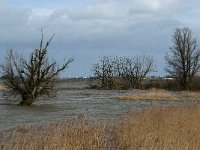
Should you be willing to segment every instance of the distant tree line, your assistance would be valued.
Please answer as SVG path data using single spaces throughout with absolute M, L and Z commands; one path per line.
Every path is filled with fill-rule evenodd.
M 146 76 L 154 70 L 154 61 L 152 57 L 148 56 L 136 56 L 131 58 L 127 57 L 120 57 L 116 56 L 114 57 L 110 57 L 104 56 L 99 62 L 93 65 L 93 69 L 94 74 L 98 80 L 98 87 L 101 88 L 105 89 L 122 88 L 127 88 L 125 89 L 132 88 L 138 88 L 140 87 L 142 82 L 146 77 Z

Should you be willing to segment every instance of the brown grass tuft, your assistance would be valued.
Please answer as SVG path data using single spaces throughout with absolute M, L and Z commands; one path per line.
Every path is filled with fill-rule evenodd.
M 186 91 L 182 91 L 178 93 L 181 97 L 186 98 L 192 100 L 199 100 L 200 98 L 200 92 L 196 92 Z
M 179 100 L 179 98 L 174 94 L 173 94 L 170 92 L 163 90 L 149 90 L 148 92 L 140 93 L 136 93 L 129 95 L 125 95 L 119 96 L 116 98 L 123 100 Z

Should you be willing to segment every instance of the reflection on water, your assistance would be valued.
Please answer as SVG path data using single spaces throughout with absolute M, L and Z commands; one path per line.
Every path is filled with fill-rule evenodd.
M 108 119 L 112 119 L 120 117 L 123 114 L 127 112 L 134 111 L 149 106 L 160 104 L 160 102 L 152 101 L 154 102 L 148 101 L 138 101 L 120 100 L 116 99 L 116 96 L 132 92 L 138 92 L 135 90 L 130 90 L 126 91 L 120 90 L 94 90 L 85 89 L 81 90 L 71 90 L 59 91 L 56 97 L 50 98 L 44 98 L 34 104 L 30 106 L 25 107 L 16 105 L 3 105 L 4 100 L 3 95 L 1 95 L 0 116 L 0 129 L 7 130 L 16 126 L 17 125 L 25 123 L 40 123 L 63 119 L 70 117 L 76 117 L 82 114 L 86 116 L 101 118 Z M 59 86 L 68 86 L 72 83 L 66 83 Z M 73 85 L 75 88 L 75 84 L 80 85 L 80 83 L 73 83 Z M 161 102 L 164 104 L 168 104 L 170 102 Z M 84 81 L 81 86 L 86 86 Z

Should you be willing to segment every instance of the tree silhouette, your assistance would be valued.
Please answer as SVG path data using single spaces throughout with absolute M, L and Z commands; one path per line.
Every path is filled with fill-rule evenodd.
M 191 29 L 187 28 L 177 28 L 174 33 L 173 38 L 173 45 L 170 49 L 170 54 L 167 54 L 165 58 L 168 65 L 166 69 L 166 70 L 173 78 L 177 80 L 182 90 L 188 90 L 193 79 L 196 76 L 200 69 L 200 63 L 199 65 L 200 57 L 200 52 L 198 48 L 197 47 L 197 41 L 195 37 L 194 37 Z
M 57 65 L 57 62 L 48 58 L 47 59 L 47 54 L 48 50 L 47 49 L 50 43 L 54 36 L 54 34 L 45 44 L 43 41 L 43 33 L 41 32 L 42 33 L 42 37 L 41 39 L 39 48 L 34 50 L 31 54 L 29 59 L 28 60 L 23 57 L 24 56 L 19 56 L 11 50 L 7 52 L 6 60 L 4 64 L 1 64 L 2 73 L 4 77 L 3 84 L 7 87 L 8 91 L 11 95 L 20 95 L 22 100 L 21 99 L 20 105 L 30 105 L 39 97 L 43 95 L 47 95 L 50 96 L 54 91 L 55 93 L 55 81 L 61 71 L 65 70 L 68 66 L 73 60 L 73 58 L 68 58 L 70 59 L 66 60 L 62 66 Z

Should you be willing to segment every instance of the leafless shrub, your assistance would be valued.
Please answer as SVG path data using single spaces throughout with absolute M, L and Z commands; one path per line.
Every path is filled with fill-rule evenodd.
M 141 57 L 139 56 L 131 58 L 125 57 L 119 57 L 115 56 L 117 57 L 103 57 L 100 61 L 100 62 L 94 65 L 93 68 L 94 75 L 99 79 L 100 83 L 100 87 L 105 88 L 106 86 L 109 90 L 110 89 L 114 87 L 117 80 L 120 80 L 124 87 L 127 88 L 138 88 L 140 87 L 142 82 L 148 74 L 154 70 L 154 62 L 152 57 L 146 56 Z

